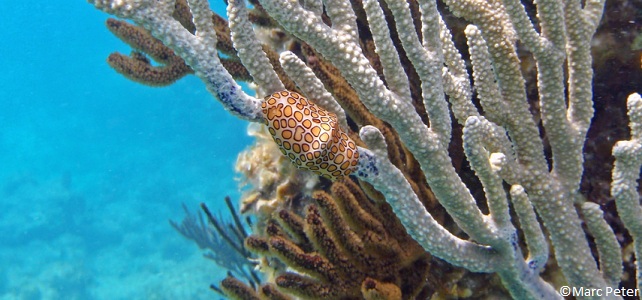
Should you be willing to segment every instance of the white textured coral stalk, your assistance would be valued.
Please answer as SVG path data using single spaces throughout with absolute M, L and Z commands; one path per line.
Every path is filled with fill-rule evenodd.
M 631 139 L 628 141 L 621 141 L 617 142 L 613 149 L 613 154 L 616 159 L 612 175 L 613 182 L 611 189 L 611 194 L 616 200 L 618 214 L 633 238 L 635 251 L 637 270 L 637 278 L 638 288 L 642 288 L 642 207 L 640 207 L 640 198 L 637 181 L 640 176 L 640 169 L 642 165 L 642 99 L 638 93 L 629 96 L 627 102 L 631 133 Z

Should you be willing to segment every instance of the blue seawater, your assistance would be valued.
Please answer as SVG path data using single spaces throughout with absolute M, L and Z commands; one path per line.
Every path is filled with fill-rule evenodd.
M 130 53 L 130 48 L 111 34 L 103 25 L 108 16 L 84 1 L 0 1 L 3 23 L 1 27 L 0 71 L 0 299 L 220 299 L 207 286 L 225 276 L 194 244 L 186 240 L 169 226 L 168 219 L 180 221 L 183 217 L 182 202 L 195 211 L 201 201 L 225 214 L 223 196 L 239 197 L 233 171 L 236 155 L 252 141 L 246 134 L 246 123 L 230 116 L 195 77 L 189 75 L 170 87 L 152 88 L 132 82 L 110 69 L 105 60 L 110 52 Z M 217 11 L 224 14 L 223 1 L 215 1 Z

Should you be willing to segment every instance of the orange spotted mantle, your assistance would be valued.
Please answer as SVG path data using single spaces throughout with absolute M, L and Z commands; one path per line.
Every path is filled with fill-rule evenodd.
M 332 180 L 338 180 L 350 174 L 357 167 L 359 154 L 355 143 L 339 127 L 336 115 L 323 109 L 298 93 L 290 91 L 279 91 L 267 97 L 261 106 L 265 122 L 271 135 L 283 154 L 289 158 L 298 168 L 310 170 L 319 175 Z

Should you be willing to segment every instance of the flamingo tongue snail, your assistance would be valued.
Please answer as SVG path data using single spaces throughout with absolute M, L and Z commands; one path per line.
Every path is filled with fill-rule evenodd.
M 289 158 L 295 166 L 301 169 L 306 169 L 331 180 L 338 180 L 348 175 L 356 169 L 359 155 L 356 145 L 348 135 L 342 131 L 338 124 L 336 115 L 318 106 L 297 92 L 285 91 L 276 92 L 269 96 L 262 102 L 261 107 L 265 122 L 271 135 L 283 154 Z

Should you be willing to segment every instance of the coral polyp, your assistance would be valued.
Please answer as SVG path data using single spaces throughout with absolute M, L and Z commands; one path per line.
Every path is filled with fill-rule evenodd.
M 338 180 L 350 174 L 357 167 L 359 154 L 355 142 L 339 127 L 336 115 L 318 106 L 305 97 L 295 92 L 285 90 L 274 93 L 266 98 L 261 107 L 268 129 L 283 154 L 289 158 L 298 168 L 309 170 L 319 175 L 332 180 Z

